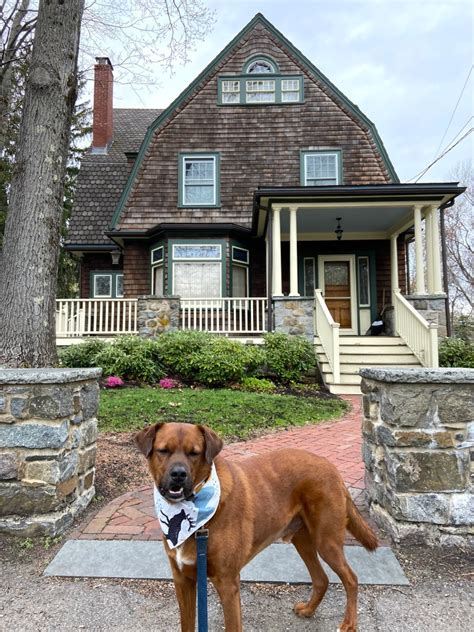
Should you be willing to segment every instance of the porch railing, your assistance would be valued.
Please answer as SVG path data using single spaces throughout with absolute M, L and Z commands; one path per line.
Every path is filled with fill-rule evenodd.
M 438 368 L 438 342 L 437 325 L 428 323 L 410 303 L 401 295 L 400 290 L 393 290 L 393 298 L 396 331 L 418 359 L 424 367 Z
M 182 329 L 191 330 L 207 331 L 212 333 L 231 334 L 262 334 L 267 332 L 267 298 L 217 298 L 181 299 L 181 323 Z
M 333 375 L 333 380 L 337 385 L 340 381 L 340 353 L 339 334 L 340 324 L 335 322 L 325 302 L 321 289 L 315 289 L 315 331 L 319 337 Z
M 56 336 L 61 337 L 80 337 L 84 335 L 92 335 L 103 336 L 129 334 L 137 334 L 137 299 L 58 299 L 56 303 Z

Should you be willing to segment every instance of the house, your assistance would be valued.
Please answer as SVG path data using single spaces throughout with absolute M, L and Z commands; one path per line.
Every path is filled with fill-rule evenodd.
M 180 327 L 202 329 L 233 335 L 258 335 L 275 329 L 315 337 L 316 350 L 325 379 L 335 393 L 358 390 L 360 364 L 437 365 L 437 324 L 446 324 L 438 214 L 464 190 L 455 183 L 401 184 L 373 123 L 262 15 L 258 13 L 165 111 L 113 109 L 113 68 L 109 58 L 97 58 L 95 69 L 93 142 L 82 163 L 66 248 L 81 260 L 80 299 L 58 302 L 58 336 L 108 335 L 137 331 L 137 296 L 180 297 L 174 304 Z M 410 287 L 407 272 L 407 243 L 415 239 L 416 288 Z M 364 336 L 382 311 L 386 336 Z

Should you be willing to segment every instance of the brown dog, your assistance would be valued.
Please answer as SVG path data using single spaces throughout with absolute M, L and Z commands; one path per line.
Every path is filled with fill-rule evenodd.
M 156 486 L 165 498 L 176 501 L 192 495 L 194 487 L 208 477 L 214 459 L 221 487 L 221 497 L 217 511 L 209 522 L 208 575 L 217 590 L 223 607 L 226 632 L 238 632 L 242 630 L 240 598 L 240 571 L 253 557 L 278 538 L 292 542 L 308 569 L 312 582 L 312 593 L 308 602 L 294 605 L 295 614 L 302 617 L 311 617 L 327 591 L 328 579 L 318 559 L 318 553 L 340 578 L 347 594 L 347 604 L 341 632 L 356 632 L 358 579 L 345 559 L 343 548 L 346 529 L 370 551 L 377 547 L 377 538 L 358 512 L 336 468 L 326 460 L 303 450 L 283 449 L 234 463 L 217 456 L 223 447 L 222 440 L 208 427 L 176 423 L 153 425 L 136 435 L 137 445 L 146 458 Z M 194 537 L 189 537 L 180 547 L 172 549 L 164 542 L 172 570 L 180 611 L 182 632 L 193 632 L 195 628 L 196 586 L 196 546 Z

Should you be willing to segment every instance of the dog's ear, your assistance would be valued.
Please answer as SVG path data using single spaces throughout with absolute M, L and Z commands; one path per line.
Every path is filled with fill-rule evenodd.
M 206 460 L 208 464 L 212 464 L 213 460 L 219 453 L 223 447 L 223 442 L 221 438 L 212 430 L 206 426 L 199 425 L 198 427 L 204 437 L 205 445 L 205 454 Z
M 165 424 L 162 423 L 158 423 L 142 430 L 135 435 L 135 442 L 140 451 L 148 458 L 151 453 L 153 448 L 153 444 L 156 434 L 160 428 Z

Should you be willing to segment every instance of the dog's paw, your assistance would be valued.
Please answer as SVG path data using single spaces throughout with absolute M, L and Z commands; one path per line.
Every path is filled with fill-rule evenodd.
M 293 609 L 295 614 L 300 617 L 303 618 L 311 618 L 314 613 L 314 608 L 310 608 L 307 602 L 299 602 L 294 605 Z
M 357 632 L 357 629 L 355 625 L 351 624 L 347 624 L 343 623 L 340 627 L 337 628 L 337 632 Z

